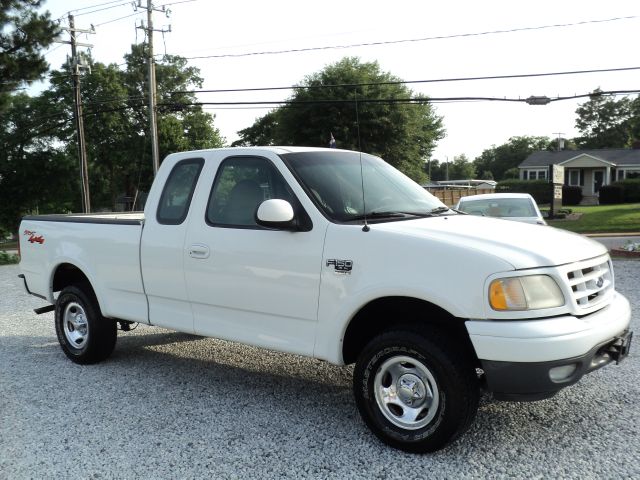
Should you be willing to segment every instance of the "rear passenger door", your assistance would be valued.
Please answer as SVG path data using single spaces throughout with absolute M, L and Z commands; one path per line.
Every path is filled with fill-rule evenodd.
M 154 192 L 149 196 L 148 205 L 158 205 L 154 211 L 145 210 L 145 222 L 141 243 L 141 265 L 145 290 L 149 305 L 149 315 L 150 323 L 156 325 L 186 332 L 193 332 L 193 317 L 184 279 L 184 245 L 188 219 L 191 214 L 191 204 L 195 189 L 204 165 L 204 159 L 200 158 L 179 160 L 164 179 L 159 175 L 156 179 L 159 185 L 164 185 L 157 201 L 153 198 Z
M 283 174 L 293 179 L 279 159 L 254 156 L 233 156 L 222 159 L 215 177 L 211 179 L 205 210 L 192 217 L 186 237 L 187 256 L 185 260 L 185 274 L 187 287 L 193 308 L 196 333 L 297 353 L 312 355 L 315 336 L 323 243 L 327 222 L 312 221 Z M 257 224 L 255 217 L 258 206 L 264 201 L 272 198 L 284 199 L 292 204 L 297 217 L 305 224 L 304 231 L 287 231 L 263 228 Z

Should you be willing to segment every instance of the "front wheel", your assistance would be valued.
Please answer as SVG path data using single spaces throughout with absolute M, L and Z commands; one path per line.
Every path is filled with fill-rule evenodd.
M 117 326 L 114 320 L 103 317 L 93 291 L 89 287 L 82 285 L 78 286 L 74 285 L 64 288 L 58 297 L 55 307 L 55 323 L 57 338 L 66 356 L 76 363 L 81 364 L 90 364 L 99 362 L 107 358 L 114 349 L 117 337 Z
M 407 329 L 384 333 L 372 340 L 365 348 L 358 359 L 354 372 L 354 393 L 357 406 L 365 422 L 377 437 L 389 445 L 402 450 L 421 453 L 437 450 L 452 442 L 470 426 L 476 414 L 479 398 L 479 385 L 473 364 L 463 350 L 441 333 L 434 331 L 415 331 Z

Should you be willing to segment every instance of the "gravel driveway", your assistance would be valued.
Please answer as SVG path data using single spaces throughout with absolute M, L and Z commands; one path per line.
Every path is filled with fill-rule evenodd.
M 360 420 L 351 393 L 351 369 L 308 359 L 144 326 L 120 336 L 113 356 L 101 365 L 79 366 L 66 359 L 56 341 L 52 313 L 37 317 L 31 310 L 45 303 L 24 293 L 15 266 L 0 267 L 0 479 L 45 478 L 293 478 L 378 479 L 389 478 L 640 478 L 640 345 L 637 341 L 629 358 L 621 366 L 607 366 L 549 400 L 532 403 L 505 403 L 483 398 L 476 421 L 469 432 L 453 445 L 432 455 L 409 455 L 389 448 L 377 441 Z M 632 327 L 640 336 L 640 261 L 614 261 L 618 289 L 630 299 L 634 309 Z

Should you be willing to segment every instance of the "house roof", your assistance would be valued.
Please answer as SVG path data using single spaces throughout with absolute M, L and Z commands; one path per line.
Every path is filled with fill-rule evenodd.
M 640 149 L 592 149 L 590 150 L 566 150 L 557 152 L 545 151 L 537 151 L 528 156 L 524 161 L 519 164 L 520 168 L 524 167 L 543 166 L 562 163 L 580 156 L 584 155 L 610 163 L 614 166 L 636 166 L 640 167 Z

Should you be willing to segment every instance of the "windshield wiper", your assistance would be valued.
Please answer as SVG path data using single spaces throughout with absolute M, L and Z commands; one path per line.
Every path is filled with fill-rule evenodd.
M 375 211 L 367 213 L 366 215 L 359 215 L 349 218 L 349 220 L 377 219 L 384 218 L 393 218 L 416 217 L 426 217 L 433 216 L 433 214 L 429 212 L 429 213 L 410 212 L 400 211 Z
M 431 215 L 437 215 L 448 211 L 451 210 L 449 207 L 443 206 L 441 207 L 437 207 L 432 209 L 430 212 Z

